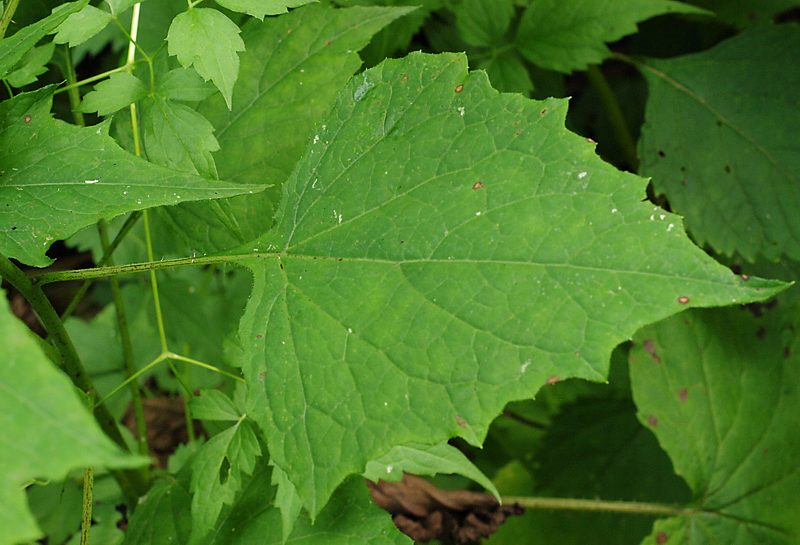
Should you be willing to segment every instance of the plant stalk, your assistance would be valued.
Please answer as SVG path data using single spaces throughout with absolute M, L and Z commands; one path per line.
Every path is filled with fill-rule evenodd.
M 21 0 L 8 0 L 5 9 L 0 17 L 0 40 L 4 37 L 19 4 Z
M 80 537 L 80 545 L 90 545 L 90 535 L 92 518 L 93 502 L 93 468 L 87 467 L 84 472 L 83 489 L 82 515 Z
M 132 344 L 122 295 L 118 278 L 110 279 L 117 320 L 117 324 L 122 350 L 122 354 L 126 377 L 131 377 L 135 372 Z M 137 381 L 130 381 L 131 400 L 136 426 L 136 437 L 139 453 L 146 457 L 149 453 L 149 449 L 147 441 L 147 427 L 144 415 L 141 395 Z M 113 266 L 113 259 L 110 254 L 106 220 L 99 220 L 98 225 L 98 231 L 104 254 L 109 256 L 107 262 Z
M 559 510 L 605 512 L 651 516 L 683 516 L 699 512 L 694 508 L 687 508 L 661 504 L 631 501 L 612 501 L 569 498 L 503 496 L 502 504 L 511 504 L 516 503 L 528 509 Z
M 66 68 L 66 77 L 68 84 L 68 96 L 73 117 L 76 125 L 85 126 L 85 122 L 83 114 L 79 109 L 81 100 L 80 93 L 76 85 L 77 77 L 72 57 L 72 53 L 68 46 L 64 47 L 64 56 Z

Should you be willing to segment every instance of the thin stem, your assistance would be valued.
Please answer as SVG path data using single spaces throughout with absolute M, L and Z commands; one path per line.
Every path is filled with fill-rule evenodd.
M 77 81 L 77 78 L 72 57 L 71 49 L 66 44 L 63 51 L 66 68 L 66 77 L 68 84 L 68 96 L 73 117 L 76 125 L 85 126 L 85 122 L 83 114 L 80 110 L 80 103 L 81 99 L 78 87 L 74 85 Z
M 156 319 L 156 323 L 159 335 L 162 353 L 165 353 L 169 351 L 165 330 L 157 278 L 154 270 L 150 269 L 149 273 L 151 286 L 151 290 L 153 295 Z M 153 249 L 149 225 L 149 215 L 146 209 L 143 214 L 144 222 L 144 227 L 146 243 L 147 257 L 152 262 L 154 258 L 153 253 Z
M 638 157 L 635 142 L 629 130 L 620 106 L 607 80 L 600 69 L 596 65 L 588 66 L 587 75 L 590 83 L 597 92 L 612 126 L 613 131 L 631 170 L 635 172 L 638 167 Z
M 122 72 L 127 70 L 127 66 L 122 66 L 101 73 L 79 81 L 74 82 L 59 88 L 53 94 L 58 94 L 62 92 L 69 91 L 74 88 L 83 86 L 105 78 L 115 73 Z
M 20 0 L 8 0 L 5 9 L 0 17 L 0 40 L 4 37 L 19 4 Z
M 126 376 L 129 377 L 135 373 L 132 343 L 119 282 L 118 278 L 111 278 L 111 285 L 112 295 L 114 302 L 117 320 L 117 326 L 121 342 L 123 361 Z M 147 440 L 147 430 L 140 390 L 136 381 L 131 381 L 130 388 L 136 426 L 136 438 L 140 454 L 147 456 L 149 452 Z M 113 258 L 110 257 L 107 227 L 107 222 L 101 219 L 98 223 L 98 232 L 105 255 L 109 255 L 108 263 L 113 266 Z
M 92 522 L 93 496 L 93 468 L 87 467 L 84 472 L 83 487 L 82 517 L 81 522 L 80 545 L 90 545 L 90 534 Z
M 159 354 L 153 361 L 152 361 L 128 377 L 123 382 L 119 384 L 101 399 L 96 403 L 95 407 L 102 405 L 133 381 L 137 380 L 141 376 L 148 372 L 157 365 L 162 362 L 169 359 L 183 362 L 203 368 L 233 379 L 239 382 L 246 383 L 242 377 L 229 373 L 210 364 L 196 360 L 170 352 Z
M 662 504 L 630 501 L 614 501 L 567 498 L 505 496 L 501 498 L 503 504 L 511 504 L 516 503 L 528 509 L 563 510 L 580 511 L 607 512 L 651 516 L 682 516 L 697 513 L 698 509 L 680 507 Z
M 114 252 L 125 237 L 130 231 L 141 216 L 141 211 L 136 211 L 129 215 L 122 227 L 104 253 L 97 265 L 101 268 L 108 264 Z M 64 311 L 61 316 L 61 320 L 64 321 L 72 314 L 79 303 L 88 291 L 94 281 L 87 279 L 81 286 Z
M 255 253 L 251 254 L 240 254 L 221 256 L 210 256 L 183 258 L 159 261 L 155 261 L 133 264 L 75 270 L 46 272 L 38 271 L 32 271 L 31 276 L 32 282 L 39 286 L 56 282 L 102 278 L 127 274 L 132 274 L 191 265 L 196 266 L 234 262 L 275 257 L 276 253 Z
M 5 256 L 0 253 L 0 274 L 24 296 L 48 333 L 50 341 L 58 351 L 60 357 L 58 362 L 59 366 L 70 378 L 75 386 L 91 396 L 97 391 L 85 370 L 70 337 L 54 308 L 39 286 L 34 285 L 26 275 Z M 139 493 L 144 491 L 146 487 L 145 475 L 142 471 L 126 470 L 112 472 L 126 496 L 131 501 L 138 499 Z M 127 446 L 114 418 L 105 406 L 95 408 L 94 415 L 102 430 L 123 449 L 127 451 Z
M 188 441 L 191 443 L 196 440 L 193 424 L 193 419 L 191 415 L 191 410 L 189 404 L 189 400 L 193 397 L 193 393 L 184 379 L 183 379 L 174 365 L 171 359 L 166 359 L 168 367 L 180 385 L 183 393 L 184 415 Z

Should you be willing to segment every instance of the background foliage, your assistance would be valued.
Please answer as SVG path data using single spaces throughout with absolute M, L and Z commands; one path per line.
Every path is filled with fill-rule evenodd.
M 793 424 L 799 398 L 796 276 L 799 145 L 791 132 L 799 121 L 797 1 L 335 0 L 97 1 L 5 0 L 0 39 L 0 267 L 12 305 L 0 304 L 0 497 L 4 506 L 0 543 L 80 543 L 82 471 L 95 468 L 92 539 L 99 544 L 409 543 L 371 499 L 362 477 L 398 481 L 404 471 L 434 476 L 443 487 L 477 487 L 506 498 L 539 496 L 631 501 L 668 507 L 663 516 L 533 509 L 503 525 L 488 543 L 673 543 L 792 544 L 800 540 L 800 443 Z M 159 468 L 147 469 L 146 405 L 165 395 L 184 399 L 187 441 Z M 111 281 L 94 284 L 60 318 L 40 288 L 52 280 L 89 278 L 94 272 L 40 274 L 63 247 L 86 253 Z M 44 340 L 27 330 L 12 313 L 24 314 L 23 296 L 46 329 Z M 145 261 L 151 275 L 122 275 Z

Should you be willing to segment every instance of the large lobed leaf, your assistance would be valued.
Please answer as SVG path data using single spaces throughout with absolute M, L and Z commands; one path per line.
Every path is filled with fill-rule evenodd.
M 509 400 L 531 397 L 548 378 L 576 376 L 603 381 L 612 348 L 642 326 L 691 306 L 718 305 L 763 298 L 779 289 L 780 282 L 743 281 L 710 259 L 687 239 L 677 217 L 643 202 L 645 180 L 618 171 L 596 157 L 589 142 L 563 129 L 567 101 L 555 99 L 538 102 L 493 91 L 483 72 L 468 73 L 465 56 L 413 54 L 403 60 L 389 61 L 352 79 L 287 183 L 278 228 L 259 243 L 274 250 L 273 256 L 247 263 L 254 275 L 254 290 L 239 328 L 244 350 L 243 370 L 250 387 L 248 415 L 257 421 L 266 437 L 272 461 L 290 477 L 311 514 L 318 512 L 341 481 L 401 443 L 436 444 L 457 435 L 479 445 L 489 424 Z
M 800 29 L 797 25 L 761 26 L 747 31 L 704 52 L 666 60 L 647 60 L 640 65 L 648 83 L 649 95 L 639 148 L 642 173 L 652 176 L 655 189 L 666 194 L 674 210 L 685 215 L 687 228 L 700 243 L 708 243 L 719 252 L 730 255 L 736 253 L 752 261 L 761 255 L 771 260 L 784 256 L 800 259 L 800 191 L 800 147 L 795 132 L 800 123 L 800 72 L 790 51 L 800 50 Z
M 50 113 L 53 88 L 45 88 L 36 92 L 21 94 L 0 104 L 0 230 L 0 253 L 31 265 L 46 266 L 51 262 L 44 253 L 54 240 L 65 238 L 103 218 L 109 218 L 129 211 L 193 200 L 212 199 L 256 192 L 264 188 L 211 180 L 157 166 L 137 158 L 120 148 L 107 134 L 107 125 L 81 128 L 54 119 Z
M 641 422 L 650 427 L 673 461 L 677 473 L 685 479 L 695 495 L 696 513 L 660 521 L 646 543 L 753 545 L 791 545 L 800 541 L 800 501 L 796 492 L 800 489 L 800 436 L 797 432 L 797 412 L 800 401 L 800 344 L 795 330 L 798 306 L 783 299 L 774 310 L 753 306 L 756 317 L 744 308 L 689 312 L 640 331 L 631 358 L 632 387 Z
M 104 435 L 78 396 L 68 378 L 54 368 L 24 325 L 11 313 L 4 292 L 0 291 L 0 412 L 0 506 L 0 545 L 9 545 L 38 538 L 42 535 L 26 505 L 24 487 L 36 479 L 62 479 L 73 469 L 95 465 L 116 468 L 132 467 L 149 463 L 147 459 L 131 456 L 123 452 Z

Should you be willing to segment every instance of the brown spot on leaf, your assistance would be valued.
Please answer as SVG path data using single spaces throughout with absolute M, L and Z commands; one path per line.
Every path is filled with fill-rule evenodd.
M 539 115 L 543 117 L 544 116 L 548 113 L 548 108 L 545 107 L 540 110 Z
M 557 375 L 552 375 L 547 379 L 546 384 L 551 385 L 558 383 L 562 379 Z
M 647 422 L 650 426 L 654 427 L 657 427 L 658 423 L 658 419 L 655 415 L 651 415 L 647 417 Z
M 523 134 L 523 130 L 521 128 L 517 128 L 515 131 L 515 135 L 517 136 L 521 136 Z
M 657 533 L 655 540 L 658 545 L 662 545 L 668 542 L 668 536 L 665 532 L 661 531 Z
M 327 46 L 331 45 L 332 41 L 333 40 L 328 39 L 325 41 L 325 45 Z
M 662 150 L 658 150 L 657 155 L 662 158 L 665 157 L 665 152 Z
M 649 354 L 651 358 L 655 363 L 660 364 L 662 361 L 660 357 L 657 353 L 656 347 L 654 341 L 651 339 L 645 339 L 643 343 L 643 347 L 645 351 Z
M 681 296 L 677 298 L 677 302 L 681 304 L 685 304 L 689 303 L 690 300 L 689 297 L 685 296 Z
M 472 189 L 474 190 L 478 190 L 483 188 L 486 186 L 485 185 L 481 180 L 477 181 L 472 185 Z
M 258 377 L 259 381 L 264 382 L 266 377 L 266 373 L 265 371 L 261 371 L 260 373 L 259 371 Z
M 263 339 L 263 335 L 259 334 L 258 333 L 255 337 L 256 340 L 260 340 Z
M 463 84 L 459 84 L 454 88 L 455 93 L 459 93 L 463 91 L 464 86 Z
M 679 399 L 682 401 L 686 401 L 688 397 L 688 389 L 684 387 L 679 390 L 678 395 Z
M 791 355 L 791 350 L 789 346 L 785 346 L 783 349 L 783 358 L 785 359 L 789 359 Z
M 755 334 L 757 339 L 761 340 L 765 337 L 766 331 L 764 327 L 759 327 L 756 332 L 756 334 Z
M 462 490 L 447 491 L 439 489 L 424 479 L 411 475 L 404 475 L 403 480 L 399 482 L 389 482 L 379 481 L 378 484 L 367 481 L 367 485 L 376 504 L 392 514 L 395 525 L 403 532 L 417 542 L 427 542 L 438 538 L 444 543 L 462 545 L 477 543 L 483 538 L 490 537 L 509 516 L 522 514 L 523 508 L 517 504 L 499 506 L 495 498 L 488 494 Z
M 750 277 L 750 276 L 746 274 L 741 274 L 740 276 L 743 281 L 748 281 Z
M 467 428 L 467 423 L 462 416 L 456 414 L 455 419 L 455 420 L 458 426 L 462 428 Z
M 26 124 L 31 122 L 32 118 L 32 116 L 28 114 L 24 115 L 23 119 Z

